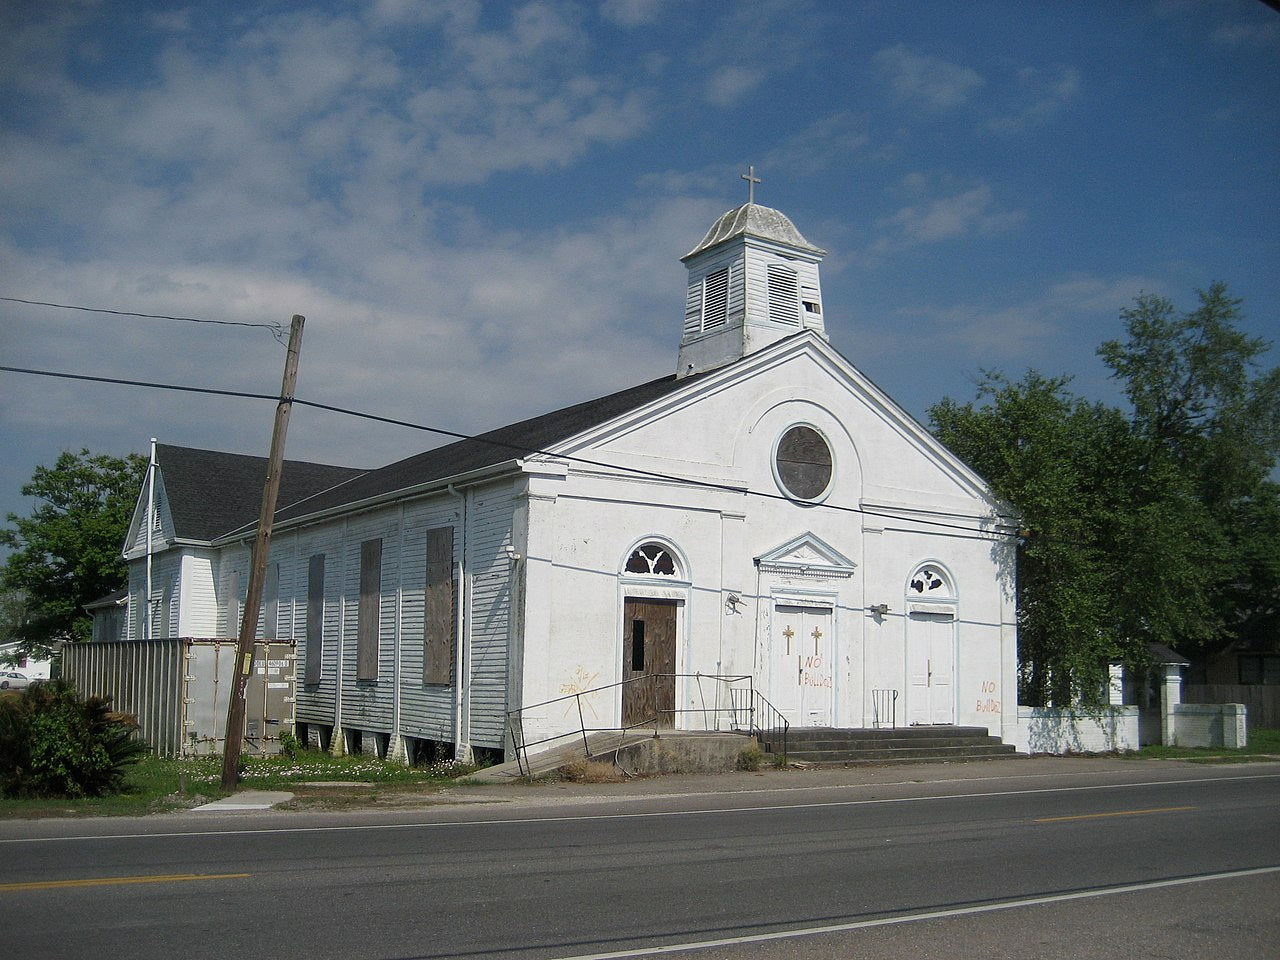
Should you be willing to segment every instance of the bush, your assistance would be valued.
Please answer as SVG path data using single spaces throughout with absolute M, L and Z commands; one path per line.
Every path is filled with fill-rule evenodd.
M 34 684 L 18 695 L 0 698 L 0 794 L 9 797 L 92 797 L 119 791 L 126 767 L 148 752 L 147 743 L 134 737 L 137 725 L 132 717 L 110 711 L 110 698 L 82 696 L 65 680 Z
M 736 765 L 738 770 L 750 771 L 755 771 L 759 770 L 764 758 L 764 751 L 758 746 L 753 745 L 741 751 L 738 756 Z

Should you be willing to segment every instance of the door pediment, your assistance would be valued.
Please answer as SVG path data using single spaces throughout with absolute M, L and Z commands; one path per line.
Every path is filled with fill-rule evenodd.
M 761 572 L 826 579 L 852 577 L 857 565 L 813 533 L 806 532 L 756 558 L 756 562 Z

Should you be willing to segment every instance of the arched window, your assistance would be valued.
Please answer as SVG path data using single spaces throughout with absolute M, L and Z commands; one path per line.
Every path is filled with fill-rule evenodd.
M 678 571 L 675 559 L 670 551 L 660 543 L 648 542 L 639 546 L 632 552 L 625 565 L 625 572 L 632 575 L 658 577 L 675 577 Z
M 926 563 L 920 566 L 908 581 L 908 598 L 943 599 L 949 599 L 954 597 L 954 592 L 946 572 L 937 564 Z

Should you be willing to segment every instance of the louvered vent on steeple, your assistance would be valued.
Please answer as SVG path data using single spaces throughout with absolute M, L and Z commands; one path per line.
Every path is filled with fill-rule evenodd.
M 704 300 L 702 329 L 705 331 L 722 325 L 726 322 L 727 316 L 729 277 L 730 268 L 726 267 L 706 276 L 704 283 Z
M 768 301 L 769 319 L 774 322 L 796 326 L 800 324 L 798 283 L 796 272 L 788 267 L 770 263 L 767 268 L 768 284 Z

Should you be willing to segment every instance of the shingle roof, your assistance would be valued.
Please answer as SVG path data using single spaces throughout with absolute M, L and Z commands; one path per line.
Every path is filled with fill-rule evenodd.
M 256 526 L 267 472 L 267 458 L 161 444 L 157 444 L 156 451 L 176 536 L 182 539 L 209 541 L 245 526 Z M 363 469 L 287 460 L 282 465 L 278 504 L 288 505 L 321 492 L 365 473 Z
M 277 522 L 288 520 L 375 498 L 513 460 L 547 448 L 671 393 L 695 380 L 697 376 L 678 379 L 672 375 L 603 397 L 571 406 L 427 451 L 350 479 L 324 493 L 277 512 Z

